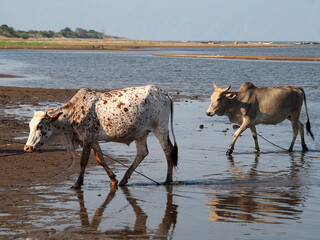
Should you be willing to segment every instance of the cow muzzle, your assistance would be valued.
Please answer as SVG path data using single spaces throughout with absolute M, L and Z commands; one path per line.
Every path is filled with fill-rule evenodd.
M 24 147 L 24 151 L 27 152 L 31 153 L 32 151 L 33 153 L 34 149 L 32 146 L 26 145 Z
M 213 112 L 208 111 L 207 110 L 206 115 L 211 117 L 215 115 L 215 113 Z

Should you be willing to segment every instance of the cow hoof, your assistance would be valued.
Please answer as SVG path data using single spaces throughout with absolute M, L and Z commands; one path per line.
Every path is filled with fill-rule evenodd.
M 289 147 L 288 152 L 293 152 L 293 150 L 294 149 L 290 148 Z
M 171 185 L 172 181 L 170 181 L 166 180 L 163 184 L 164 185 Z M 159 185 L 158 182 L 157 185 Z
M 229 156 L 234 152 L 232 151 L 234 150 L 228 149 L 226 153 L 227 156 Z
M 73 189 L 81 189 L 81 185 L 76 183 L 77 184 L 75 184 L 70 188 Z
M 309 150 L 307 146 L 304 146 L 303 149 L 303 151 L 308 151 Z
M 125 186 L 126 185 L 128 181 L 126 180 L 124 180 L 122 179 L 119 184 L 119 186 Z
M 115 179 L 111 179 L 111 182 L 110 183 L 111 187 L 116 187 L 118 185 L 118 181 Z

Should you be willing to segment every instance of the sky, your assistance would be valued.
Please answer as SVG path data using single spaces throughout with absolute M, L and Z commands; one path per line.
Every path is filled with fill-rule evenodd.
M 13 27 L 17 30 L 48 30 L 59 31 L 65 27 L 69 27 L 74 30 L 78 27 L 88 30 L 92 29 L 109 35 L 118 36 L 142 40 L 204 41 L 320 41 L 320 0 L 90 0 L 0 0 L 0 24 L 6 24 Z

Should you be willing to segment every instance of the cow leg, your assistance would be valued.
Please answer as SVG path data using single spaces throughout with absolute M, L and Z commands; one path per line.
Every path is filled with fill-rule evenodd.
M 92 151 L 97 162 L 104 168 L 110 179 L 110 185 L 113 186 L 117 186 L 118 180 L 117 182 L 116 176 L 113 172 L 107 165 L 105 161 L 100 147 L 98 142 L 96 142 L 91 145 L 92 147 Z
M 81 185 L 83 185 L 83 182 L 85 169 L 87 165 L 90 154 L 90 148 L 91 148 L 89 144 L 85 145 L 84 144 L 81 156 L 80 163 L 81 168 L 79 176 L 76 182 L 75 183 L 72 187 L 73 188 L 81 188 Z
M 148 132 L 146 135 L 137 140 L 136 139 L 136 144 L 137 154 L 135 159 L 133 163 L 130 167 L 126 172 L 119 184 L 120 186 L 124 186 L 128 181 L 128 180 L 131 176 L 132 172 L 136 169 L 143 159 L 147 156 L 149 152 L 147 146 L 147 140 Z
M 254 126 L 250 127 L 250 128 L 252 135 L 253 138 L 255 143 L 255 151 L 256 153 L 260 152 L 260 149 L 259 148 L 257 135 L 256 128 L 257 127 Z
M 293 150 L 293 148 L 298 132 L 299 126 L 298 121 L 300 120 L 294 120 L 291 118 L 288 119 L 291 121 L 292 125 L 293 136 L 292 139 L 291 144 L 288 150 L 290 152 L 294 151 Z
M 246 130 L 249 124 L 249 121 L 245 118 L 242 124 L 239 129 L 235 132 L 233 140 L 228 149 L 226 153 L 226 155 L 231 155 L 234 149 L 234 146 L 237 139 L 240 135 L 242 132 Z
M 172 182 L 173 178 L 173 167 L 177 165 L 174 164 L 174 160 L 172 158 L 172 151 L 174 151 L 174 147 L 170 140 L 169 136 L 169 132 L 165 133 L 164 132 L 163 130 L 162 133 L 160 133 L 154 132 L 155 136 L 157 137 L 164 152 L 167 160 L 167 171 L 166 182 L 165 180 L 164 184 L 169 184 Z
M 308 151 L 308 149 L 305 143 L 304 134 L 304 127 L 300 120 L 298 122 L 298 126 L 301 138 L 301 143 L 303 152 L 304 151 Z

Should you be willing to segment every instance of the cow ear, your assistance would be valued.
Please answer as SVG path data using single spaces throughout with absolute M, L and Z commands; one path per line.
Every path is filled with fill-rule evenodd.
M 233 99 L 238 95 L 235 93 L 228 93 L 227 95 L 226 93 L 226 97 L 229 99 Z
M 63 113 L 64 112 L 60 112 L 55 114 L 49 119 L 52 121 L 56 121 Z
M 214 89 L 218 89 L 217 84 L 216 86 L 215 82 L 213 82 Z

